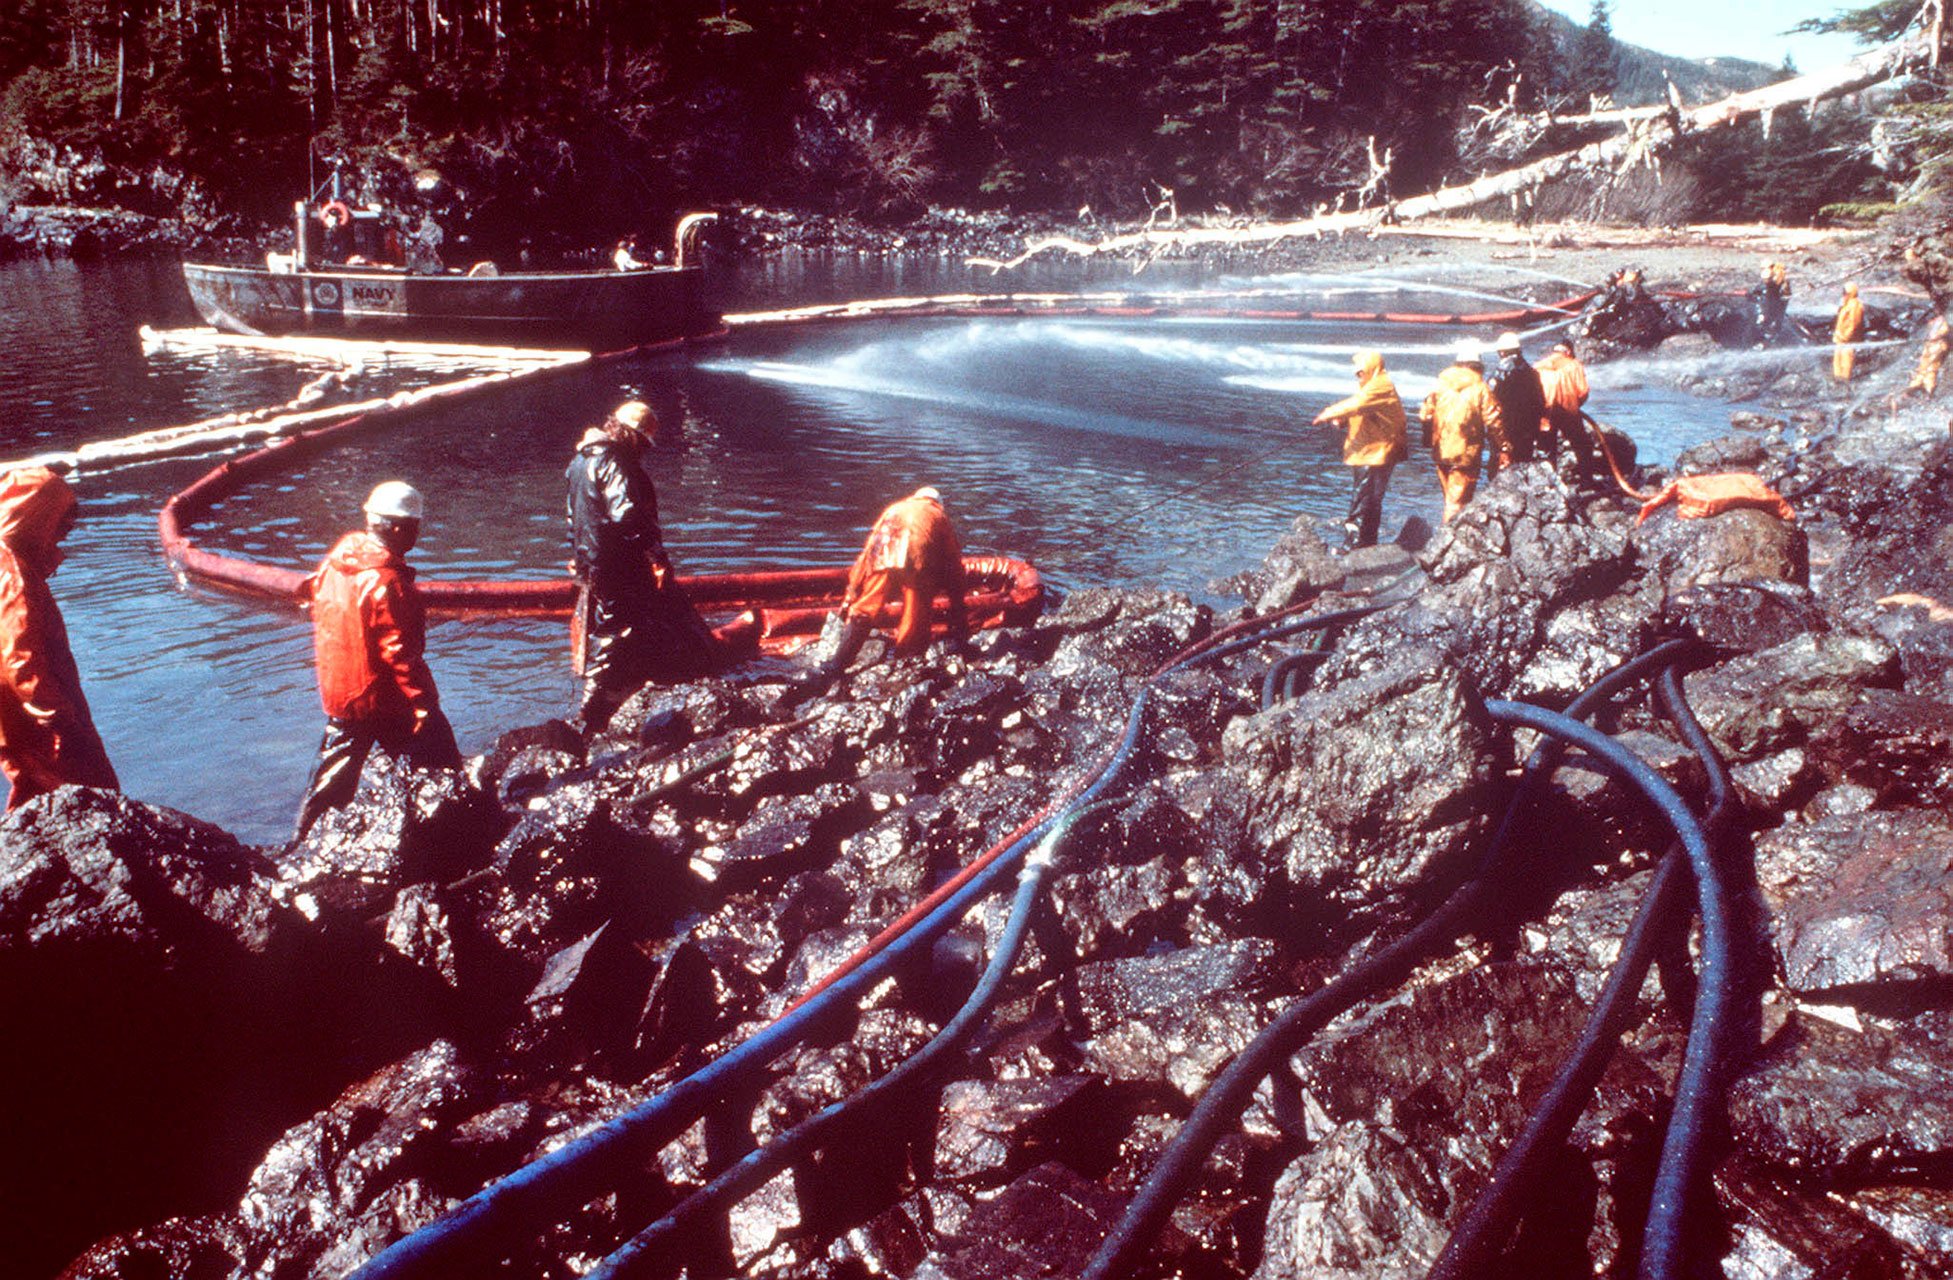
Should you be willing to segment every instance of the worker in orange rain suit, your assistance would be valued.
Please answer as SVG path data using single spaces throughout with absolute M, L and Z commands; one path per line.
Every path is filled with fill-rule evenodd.
M 316 673 L 326 722 L 318 760 L 297 819 L 296 837 L 302 839 L 321 813 L 348 803 L 356 790 L 362 765 L 375 747 L 425 768 L 457 768 L 462 760 L 424 657 L 424 609 L 405 555 L 418 540 L 425 502 L 412 486 L 397 480 L 377 485 L 363 506 L 367 528 L 342 536 L 305 587 L 314 626 Z
M 892 642 L 895 656 L 922 654 L 931 640 L 934 595 L 939 591 L 950 595 L 949 631 L 959 652 L 968 642 L 964 570 L 959 540 L 937 489 L 926 486 L 888 506 L 877 519 L 852 569 L 842 604 L 848 621 L 837 652 L 821 669 L 821 678 L 836 678 L 859 651 L 887 602 L 899 593 L 903 610 Z
M 1406 413 L 1379 352 L 1363 349 L 1352 358 L 1359 391 L 1315 414 L 1312 425 L 1334 424 L 1344 428 L 1343 460 L 1352 470 L 1354 490 L 1345 525 L 1345 550 L 1376 545 L 1383 500 L 1394 466 L 1407 456 Z
M 1935 397 L 1939 372 L 1949 353 L 1953 351 L 1953 327 L 1944 315 L 1936 315 L 1931 323 L 1914 373 L 1906 388 L 1899 393 L 1899 398 L 1916 391 L 1922 392 L 1929 398 Z
M 17 468 L 0 477 L 0 664 L 4 669 L 4 685 L 0 685 L 0 768 L 11 785 L 8 810 L 65 784 L 117 789 L 118 780 L 91 719 L 60 611 L 46 582 L 64 560 L 59 544 L 75 523 L 78 504 L 72 488 L 51 470 L 37 466 Z
M 1443 519 L 1448 522 L 1471 500 L 1477 484 L 1483 447 L 1488 437 L 1499 438 L 1503 428 L 1498 405 L 1482 376 L 1482 356 L 1475 342 L 1460 343 L 1453 364 L 1439 374 L 1437 389 L 1428 395 L 1421 406 L 1420 421 L 1424 424 L 1427 443 L 1432 446 L 1444 497 Z
M 1833 376 L 1836 381 L 1849 383 L 1853 374 L 1855 352 L 1852 345 L 1863 340 L 1866 330 L 1865 312 L 1855 283 L 1848 283 L 1843 286 L 1841 301 L 1834 320 L 1833 339 L 1836 344 L 1833 361 Z
M 1575 483 L 1599 482 L 1603 477 L 1597 467 L 1592 438 L 1583 417 L 1583 407 L 1589 397 L 1589 383 L 1584 365 L 1578 360 L 1572 340 L 1562 339 L 1554 344 L 1550 353 L 1535 366 L 1540 377 L 1545 403 L 1546 431 L 1541 443 L 1543 448 L 1564 454 L 1570 452 L 1575 460 Z

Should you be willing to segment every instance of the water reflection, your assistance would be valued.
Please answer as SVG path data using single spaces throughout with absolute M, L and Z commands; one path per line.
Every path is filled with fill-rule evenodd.
M 1214 580 L 1254 564 L 1299 511 L 1340 516 L 1350 484 L 1334 432 L 1304 426 L 1317 408 L 1351 388 L 1348 352 L 1368 343 L 1384 347 L 1407 399 L 1416 399 L 1449 356 L 1452 332 L 1215 317 L 1193 323 L 1105 317 L 878 321 L 748 333 L 692 356 L 636 360 L 517 386 L 434 413 L 408 431 L 368 437 L 226 502 L 200 542 L 281 565 L 313 566 L 379 479 L 407 477 L 429 494 L 430 519 L 414 559 L 429 575 L 527 579 L 562 571 L 561 473 L 580 431 L 623 398 L 646 398 L 667 426 L 650 460 L 680 571 L 708 572 L 846 562 L 881 505 L 925 482 L 944 490 L 969 546 L 1030 558 L 1059 586 L 1147 581 L 1205 596 Z M 321 727 L 303 618 L 174 583 L 157 551 L 154 518 L 163 499 L 212 465 L 204 459 L 126 469 L 82 478 L 85 521 L 57 583 L 98 723 L 127 789 L 267 842 L 284 836 Z M 191 323 L 172 263 L 80 267 L 32 263 L 0 268 L 0 331 L 11 355 L 0 381 L 0 444 L 12 456 L 286 400 L 318 370 L 248 353 L 143 355 L 135 325 Z M 482 750 L 501 730 L 563 712 L 572 694 L 560 621 L 474 619 L 436 623 L 428 654 L 465 752 Z M 743 276 L 727 299 L 731 306 L 982 288 L 1104 287 L 1107 276 L 1053 270 L 1004 282 L 943 263 L 896 266 L 859 260 Z M 1727 408 L 1642 386 L 1609 394 L 1599 409 L 1658 459 L 1722 428 Z M 1386 530 L 1440 505 L 1426 467 L 1400 468 L 1386 511 Z M 1215 286 L 1189 271 L 1144 282 L 1154 292 Z M 1377 296 L 1405 306 L 1396 282 Z

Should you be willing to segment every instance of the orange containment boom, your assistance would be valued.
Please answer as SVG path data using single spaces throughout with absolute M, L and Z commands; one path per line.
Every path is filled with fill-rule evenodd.
M 217 503 L 246 485 L 317 454 L 361 427 L 362 419 L 353 420 L 287 438 L 220 465 L 169 499 L 159 515 L 159 532 L 166 557 L 179 575 L 228 591 L 296 608 L 310 571 L 264 564 L 197 548 L 186 530 Z M 828 613 L 841 603 L 850 566 L 681 577 L 677 579 L 703 614 L 757 612 L 762 650 L 789 653 L 818 634 Z M 420 578 L 419 586 L 430 614 L 441 616 L 485 614 L 569 616 L 575 597 L 575 583 L 569 576 L 543 581 L 462 581 Z M 1024 624 L 1036 618 L 1042 602 L 1042 584 L 1034 566 L 1004 556 L 965 556 L 966 610 L 971 629 Z M 900 614 L 895 602 L 876 621 L 881 628 L 893 628 Z M 935 630 L 945 633 L 947 598 L 938 598 Z M 743 627 L 737 619 L 718 629 L 729 637 Z

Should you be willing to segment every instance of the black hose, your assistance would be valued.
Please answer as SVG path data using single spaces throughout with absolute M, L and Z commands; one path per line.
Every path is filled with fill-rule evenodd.
M 1399 938 L 1301 1000 L 1273 1022 L 1216 1077 L 1092 1261 L 1081 1280 L 1113 1280 L 1131 1270 L 1226 1127 L 1235 1123 L 1262 1078 L 1331 1019 L 1360 1001 L 1402 982 L 1428 954 L 1455 938 L 1481 910 L 1495 901 L 1494 885 L 1507 860 L 1525 803 L 1563 752 L 1559 734 L 1542 729 L 1550 738 L 1535 751 L 1519 788 L 1477 871 L 1432 913 Z M 1672 641 L 1602 677 L 1574 706 L 1584 711 L 1615 688 L 1686 650 L 1693 641 Z M 1594 734 L 1601 750 L 1617 756 L 1629 753 L 1602 735 Z M 1593 733 L 1564 716 L 1540 711 L 1554 726 L 1563 722 Z M 1487 703 L 1487 709 L 1520 705 Z M 1646 774 L 1663 787 L 1658 775 Z
M 1287 655 L 1277 661 L 1264 676 L 1261 692 L 1261 708 L 1266 710 L 1295 696 L 1295 682 L 1303 668 L 1326 659 L 1330 651 L 1319 649 L 1305 649 Z
M 1114 803 L 1104 801 L 1065 814 L 1024 861 L 1012 910 L 983 977 L 954 1017 L 922 1048 L 880 1080 L 814 1114 L 779 1137 L 741 1158 L 608 1256 L 587 1275 L 587 1280 L 620 1280 L 659 1274 L 659 1251 L 704 1214 L 750 1194 L 829 1134 L 839 1123 L 916 1084 L 980 1027 L 991 1011 L 1020 952 L 1060 846 L 1076 822 L 1090 812 Z
M 1621 943 L 1619 955 L 1579 1039 L 1523 1129 L 1493 1171 L 1488 1185 L 1453 1231 L 1447 1245 L 1427 1275 L 1427 1280 L 1459 1280 L 1490 1273 L 1548 1160 L 1571 1131 L 1624 1033 L 1659 941 L 1688 916 L 1686 853 L 1678 841 L 1666 851 Z M 1706 738 L 1692 744 L 1708 775 L 1710 808 L 1703 825 L 1712 838 L 1736 808 L 1726 767 Z M 1672 720 L 1678 717 L 1670 696 L 1680 699 L 1678 668 L 1670 665 L 1657 676 L 1657 688 Z
M 1405 599 L 1355 607 L 1312 616 L 1270 628 L 1255 635 L 1194 654 L 1163 669 L 1161 675 L 1197 663 L 1229 656 L 1255 647 L 1266 642 L 1296 633 L 1338 626 L 1402 604 Z

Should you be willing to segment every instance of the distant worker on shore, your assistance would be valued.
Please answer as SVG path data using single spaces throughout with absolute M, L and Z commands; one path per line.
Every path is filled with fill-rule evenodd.
M 1782 262 L 1765 263 L 1761 279 L 1749 292 L 1757 334 L 1757 345 L 1769 345 L 1782 341 L 1786 335 L 1787 308 L 1791 290 L 1786 267 Z
M 885 508 L 876 520 L 851 570 L 841 609 L 847 622 L 835 654 L 816 673 L 817 685 L 837 679 L 861 649 L 887 604 L 899 597 L 902 608 L 890 651 L 895 657 L 924 654 L 932 637 L 935 595 L 940 592 L 949 596 L 948 630 L 959 653 L 967 647 L 969 632 L 965 597 L 966 587 L 960 542 L 938 489 L 926 486 Z
M 1499 405 L 1482 376 L 1482 356 L 1476 343 L 1467 341 L 1458 345 L 1454 363 L 1439 374 L 1437 387 L 1422 403 L 1419 420 L 1424 424 L 1426 441 L 1432 448 L 1444 496 L 1443 520 L 1448 523 L 1471 499 L 1477 486 L 1483 446 L 1488 436 L 1497 437 L 1502 428 Z
M 718 643 L 677 580 L 663 540 L 656 491 L 643 465 L 643 453 L 655 440 L 659 423 L 645 402 L 632 400 L 619 405 L 604 422 L 586 431 L 566 471 L 568 535 L 578 593 L 572 625 L 572 666 L 585 682 L 574 723 L 583 733 L 600 733 L 630 694 L 652 681 L 684 679 L 704 674 L 722 665 Z
M 1858 296 L 1858 286 L 1854 283 L 1846 283 L 1842 290 L 1841 300 L 1834 319 L 1833 340 L 1836 345 L 1833 358 L 1833 379 L 1839 382 L 1848 382 L 1852 379 L 1855 360 L 1854 344 L 1863 340 L 1866 332 L 1866 321 L 1864 307 Z
M 21 467 L 0 476 L 0 680 L 0 767 L 11 787 L 7 810 L 16 809 L 32 798 L 69 784 L 118 790 L 119 783 L 90 715 L 61 613 L 47 583 L 65 558 L 60 543 L 75 525 L 79 501 L 66 481 L 46 467 Z
M 1905 388 L 1891 398 L 1894 404 L 1916 393 L 1922 394 L 1927 398 L 1935 398 L 1940 369 L 1953 349 L 1953 327 L 1943 313 L 1935 316 L 1929 327 L 1914 373 Z
M 1407 456 L 1407 418 L 1399 395 L 1378 351 L 1365 350 L 1355 353 L 1352 360 L 1359 391 L 1321 410 L 1312 421 L 1312 425 L 1332 424 L 1343 428 L 1342 457 L 1355 482 L 1345 526 L 1344 550 L 1376 545 L 1384 497 L 1394 467 Z
M 1574 460 L 1574 479 L 1577 486 L 1599 481 L 1593 442 L 1584 418 L 1583 409 L 1589 395 L 1589 384 L 1585 367 L 1576 356 L 1573 342 L 1569 338 L 1555 342 L 1549 354 L 1536 366 L 1544 395 L 1546 428 L 1541 448 L 1562 457 L 1570 454 Z
M 631 271 L 644 269 L 650 265 L 638 256 L 638 242 L 636 236 L 626 236 L 619 240 L 613 252 L 612 261 L 616 271 Z
M 418 539 L 424 514 L 423 496 L 410 484 L 395 479 L 376 486 L 364 503 L 365 529 L 343 535 L 307 584 L 306 593 L 313 622 L 317 679 L 326 723 L 315 768 L 297 819 L 296 838 L 301 840 L 323 812 L 346 805 L 355 794 L 362 767 L 374 747 L 424 768 L 458 768 L 461 759 L 451 726 L 440 708 L 435 684 L 424 657 L 425 617 L 413 570 L 404 559 Z
M 1541 376 L 1523 355 L 1521 339 L 1517 333 L 1509 331 L 1499 336 L 1495 346 L 1500 362 L 1486 380 L 1499 406 L 1501 426 L 1492 439 L 1490 474 L 1495 475 L 1503 468 L 1532 460 L 1537 451 L 1545 412 L 1545 400 Z

